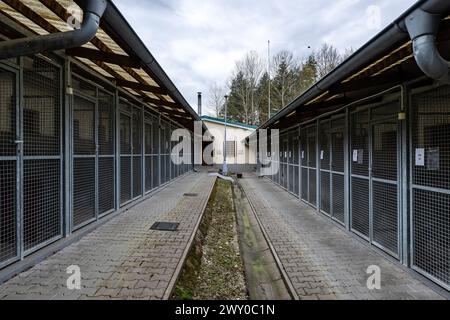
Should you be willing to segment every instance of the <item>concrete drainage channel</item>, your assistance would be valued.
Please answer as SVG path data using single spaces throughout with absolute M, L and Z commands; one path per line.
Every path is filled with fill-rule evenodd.
M 288 300 L 293 298 L 285 282 L 269 245 L 262 231 L 255 215 L 244 193 L 239 185 L 233 185 L 234 200 L 236 205 L 240 247 L 245 267 L 248 292 L 251 299 L 256 300 Z
M 232 300 L 285 300 L 293 298 L 285 282 L 251 207 L 247 199 L 238 184 L 217 179 L 192 246 L 175 287 L 172 299 L 201 300 L 219 299 Z

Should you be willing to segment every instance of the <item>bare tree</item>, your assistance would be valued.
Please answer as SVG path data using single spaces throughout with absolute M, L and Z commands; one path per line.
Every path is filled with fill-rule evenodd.
M 343 61 L 350 57 L 355 51 L 353 47 L 349 47 L 351 48 L 346 48 L 343 54 L 342 55 L 342 61 Z
M 288 101 L 294 97 L 298 92 L 299 83 L 297 75 L 300 69 L 300 64 L 298 59 L 294 57 L 293 53 L 286 50 L 282 50 L 275 55 L 272 59 L 272 72 L 275 76 L 272 87 L 274 92 L 274 100 L 280 104 L 279 108 L 284 107 Z
M 254 124 L 258 118 L 257 113 L 255 99 L 255 92 L 262 75 L 264 72 L 264 64 L 256 51 L 250 51 L 242 60 L 237 62 L 233 78 L 236 78 L 240 73 L 243 77 L 243 83 L 239 87 L 238 94 L 245 113 L 245 122 L 248 123 Z
M 338 51 L 334 46 L 324 43 L 317 53 L 315 53 L 315 58 L 317 65 L 317 75 L 319 79 L 323 78 L 326 75 L 336 67 L 339 65 L 342 60 L 342 58 Z
M 226 92 L 224 87 L 220 86 L 216 83 L 215 83 L 209 88 L 208 101 L 209 105 L 214 111 L 216 117 L 219 117 L 225 101 L 224 97 Z

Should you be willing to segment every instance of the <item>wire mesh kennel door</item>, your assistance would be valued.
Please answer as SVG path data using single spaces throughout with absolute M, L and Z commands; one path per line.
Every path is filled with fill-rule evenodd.
M 369 207 L 369 147 L 369 110 L 355 112 L 351 116 L 351 201 L 351 230 L 368 240 L 370 236 Z
M 53 63 L 38 57 L 23 57 L 23 78 L 22 131 L 23 146 L 22 183 L 23 229 L 22 244 L 25 256 L 62 237 L 62 143 L 61 116 L 62 98 L 61 94 L 62 82 L 61 68 Z
M 281 167 L 280 165 L 281 173 L 280 184 L 283 188 L 287 189 L 288 185 L 287 166 L 288 152 L 288 139 L 287 135 L 283 135 L 281 139 L 281 150 L 282 154 L 280 158 L 281 160 Z
M 308 163 L 308 202 L 316 208 L 317 202 L 317 168 L 316 170 L 317 164 L 317 143 L 316 126 L 313 126 L 310 130 L 308 136 L 307 135 Z
M 395 100 L 352 114 L 351 163 L 352 172 L 351 185 L 351 227 L 353 231 L 363 237 L 372 244 L 380 248 L 395 257 L 399 258 L 399 186 L 398 178 L 399 164 L 399 135 L 397 114 L 399 110 L 399 101 Z
M 132 119 L 132 147 L 133 145 L 132 151 L 133 165 L 132 163 L 133 177 L 133 182 L 132 195 L 133 199 L 142 196 L 142 180 L 143 182 L 142 176 L 143 168 L 142 170 L 143 162 L 143 144 L 142 140 L 143 124 L 143 111 L 141 107 L 133 106 Z
M 73 117 L 73 148 L 74 152 L 73 161 L 73 224 L 75 228 L 85 223 L 92 221 L 96 218 L 96 145 L 95 130 L 96 124 L 95 115 L 96 105 L 95 100 L 76 95 L 74 96 Z
M 17 71 L 8 67 L 0 67 L 0 267 L 31 253 L 48 244 L 62 237 L 62 196 L 61 179 L 62 175 L 61 120 L 61 70 L 59 66 L 37 57 L 23 57 L 23 83 L 19 87 Z M 20 94 L 23 98 L 22 104 L 18 104 Z
M 413 122 L 411 128 L 412 144 L 411 149 L 411 194 L 412 228 L 411 232 L 412 242 L 412 267 L 450 291 L 450 102 L 450 86 L 445 86 L 412 95 L 412 113 Z
M 372 125 L 371 131 L 372 135 L 371 156 L 371 188 L 372 192 L 371 203 L 372 210 L 371 225 L 371 237 L 374 244 L 383 249 L 395 257 L 399 256 L 399 225 L 398 176 L 398 124 L 395 117 L 390 121 L 388 120 Z
M 18 214 L 17 191 L 18 187 L 16 183 L 17 179 L 18 164 L 19 164 L 18 158 L 19 144 L 15 144 L 18 134 L 17 129 L 18 109 L 16 108 L 17 102 L 17 74 L 14 70 L 5 69 L 0 67 L 0 267 L 9 263 L 17 259 L 19 254 L 18 245 L 18 232 L 17 228 L 19 220 Z
M 320 175 L 320 200 L 319 207 L 321 212 L 331 217 L 331 198 L 330 200 L 331 192 L 331 174 L 330 170 L 331 164 L 331 150 L 330 143 L 331 136 L 330 132 L 331 126 L 331 121 L 327 119 L 320 122 L 320 126 L 319 147 L 320 153 L 319 157 L 320 165 L 319 171 Z
M 132 128 L 131 130 L 132 122 L 131 108 L 129 105 L 122 102 L 120 110 L 120 202 L 122 205 L 128 203 L 132 198 L 132 177 L 133 179 L 132 170 Z
M 152 121 L 152 117 L 149 113 L 145 112 L 144 117 L 144 148 L 145 158 L 144 162 L 145 168 L 145 182 L 144 186 L 145 188 L 145 192 L 150 192 L 153 188 L 153 155 L 152 157 L 153 140 L 152 133 L 153 135 Z
M 344 211 L 345 201 L 344 187 L 345 181 L 344 156 L 344 127 L 334 129 L 334 123 L 330 138 L 331 146 L 331 195 L 330 197 L 332 218 L 344 225 L 345 220 L 345 209 Z

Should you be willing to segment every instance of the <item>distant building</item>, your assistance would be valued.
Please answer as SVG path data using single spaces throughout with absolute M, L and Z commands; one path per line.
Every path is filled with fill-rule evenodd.
M 257 127 L 234 121 L 227 121 L 227 139 L 226 146 L 227 162 L 230 172 L 241 172 L 245 170 L 250 170 L 254 169 L 256 161 L 256 157 L 254 153 L 249 151 L 249 146 L 245 144 L 245 139 L 254 132 Z M 213 160 L 215 167 L 223 164 L 224 137 L 225 119 L 207 116 L 200 117 L 214 138 L 213 147 Z

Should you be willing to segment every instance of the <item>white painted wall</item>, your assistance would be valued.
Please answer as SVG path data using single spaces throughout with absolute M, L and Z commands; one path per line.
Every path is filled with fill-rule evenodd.
M 243 140 L 252 133 L 255 129 L 249 129 L 232 126 L 227 125 L 227 141 L 236 141 L 237 150 L 236 157 L 227 157 L 227 164 L 252 164 L 256 163 L 256 155 L 254 152 L 250 152 L 248 146 L 246 146 Z M 223 163 L 224 132 L 224 124 L 217 123 L 209 121 L 205 119 L 204 122 L 211 134 L 215 139 L 213 143 L 215 152 L 214 157 L 214 164 L 219 164 Z

